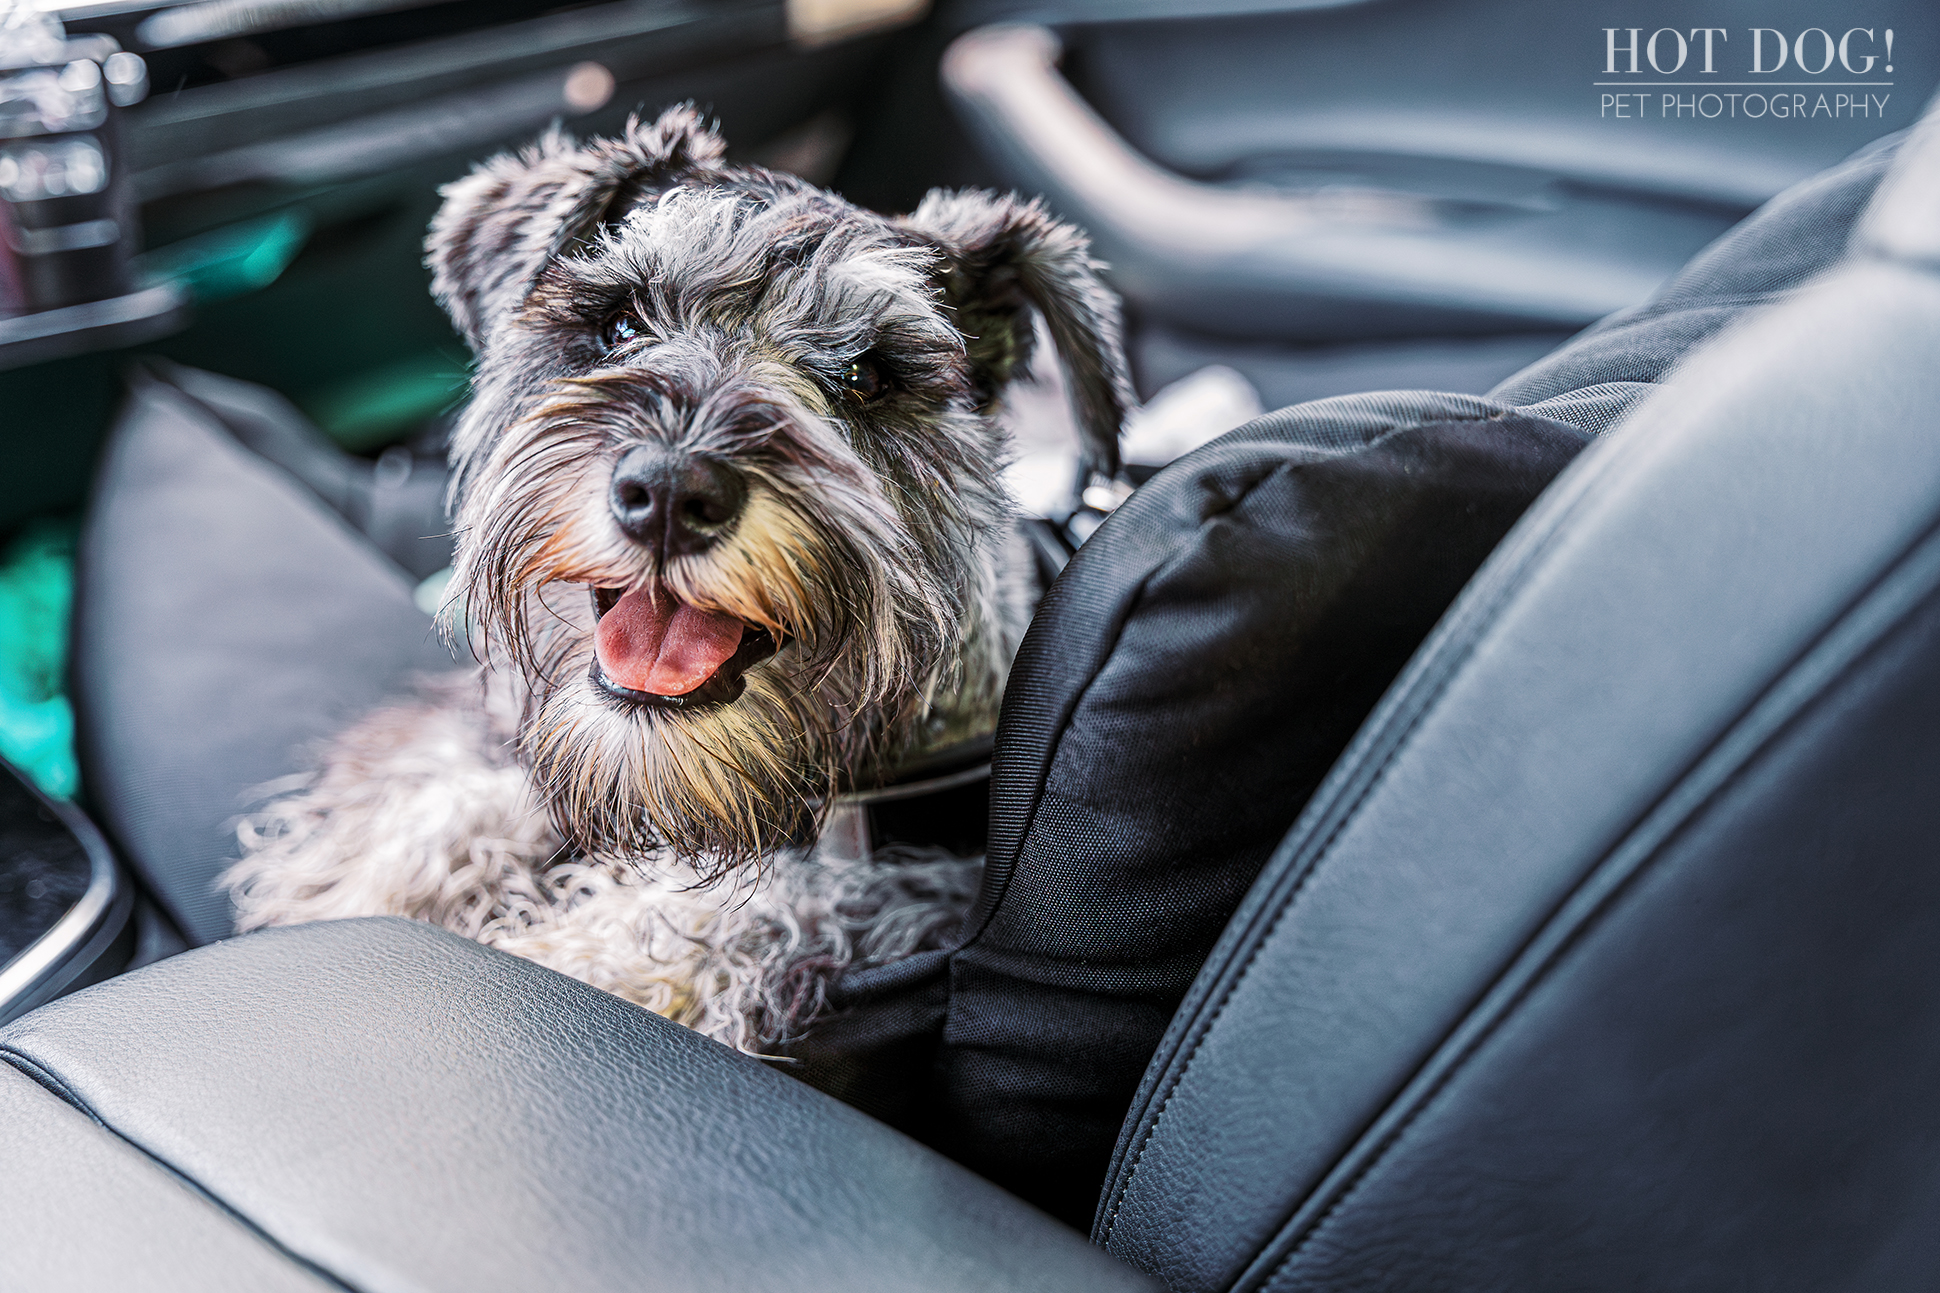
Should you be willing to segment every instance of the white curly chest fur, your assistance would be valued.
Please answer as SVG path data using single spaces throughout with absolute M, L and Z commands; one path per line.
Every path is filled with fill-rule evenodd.
M 813 848 L 785 851 L 763 868 L 712 880 L 671 853 L 641 860 L 570 857 L 527 776 L 482 708 L 463 704 L 468 679 L 446 685 L 446 702 L 387 707 L 346 731 L 330 747 L 321 772 L 241 826 L 245 857 L 228 874 L 242 930 L 322 919 L 388 914 L 423 920 L 585 981 L 743 1051 L 758 1053 L 798 1035 L 825 1005 L 826 984 L 841 972 L 941 945 L 975 896 L 983 861 L 934 851 L 850 858 Z

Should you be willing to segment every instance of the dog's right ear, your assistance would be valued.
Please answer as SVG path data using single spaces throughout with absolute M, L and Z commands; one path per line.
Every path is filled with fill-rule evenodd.
M 618 223 L 646 191 L 667 187 L 687 174 L 718 170 L 726 144 L 690 103 L 669 109 L 649 125 L 631 117 L 620 137 L 579 143 L 557 128 L 520 153 L 495 156 L 441 191 L 444 201 L 432 223 L 426 245 L 433 292 L 474 352 L 481 352 L 496 325 L 521 303 L 546 263 L 587 243 L 603 229 Z

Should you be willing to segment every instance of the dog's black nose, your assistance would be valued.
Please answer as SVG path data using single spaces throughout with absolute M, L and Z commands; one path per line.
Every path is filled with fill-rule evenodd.
M 729 465 L 714 459 L 691 456 L 665 445 L 647 444 L 630 449 L 615 467 L 610 488 L 610 505 L 621 530 L 634 540 L 657 550 L 665 560 L 705 550 L 731 530 L 746 501 L 747 489 L 742 477 Z

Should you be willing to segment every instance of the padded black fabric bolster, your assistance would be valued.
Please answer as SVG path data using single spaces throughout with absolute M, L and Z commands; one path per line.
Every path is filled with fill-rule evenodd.
M 0 1060 L 36 1070 L 94 1118 L 246 1220 L 294 1259 L 354 1290 L 815 1290 L 1150 1290 L 1156 1285 L 960 1167 L 766 1066 L 588 986 L 425 925 L 380 918 L 268 930 L 184 954 L 46 1007 L 0 1031 Z
M 1471 397 L 1403 391 L 1320 401 L 1267 416 L 1178 461 L 1138 491 L 1078 553 L 1043 603 L 1013 668 L 993 766 L 991 840 L 985 886 L 960 948 L 853 975 L 835 998 L 845 1009 L 796 1048 L 809 1080 L 911 1131 L 1021 1195 L 1080 1225 L 1090 1216 L 1121 1118 L 1165 1023 L 1256 872 L 1365 716 L 1474 569 L 1548 481 L 1642 390 L 1604 387 L 1544 409 L 1513 410 Z
M 1346 442 L 1326 444 L 1301 416 L 1262 419 L 1149 485 L 1077 555 L 1059 587 L 1072 593 L 1044 606 L 1019 656 L 1024 692 L 1006 701 L 1006 715 L 1031 716 L 1000 731 L 994 776 L 990 879 L 965 945 L 952 959 L 935 1143 L 1006 1187 L 1080 1224 L 1088 1218 L 1136 1082 L 1180 999 L 1258 870 L 1385 689 L 1473 572 L 1533 499 L 1590 438 L 1576 427 L 1502 409 L 1456 418 L 1428 403 L 1421 421 L 1342 417 L 1331 430 Z

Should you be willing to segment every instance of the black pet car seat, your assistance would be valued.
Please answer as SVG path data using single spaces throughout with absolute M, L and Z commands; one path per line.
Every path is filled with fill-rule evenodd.
M 1940 940 L 1940 511 L 1940 123 L 1928 120 L 1866 213 L 1848 263 L 1729 329 L 1576 460 L 1489 558 L 1275 848 L 1174 1014 L 1125 1117 L 1092 1228 L 1095 1244 L 809 1087 L 561 977 L 421 926 L 386 920 L 313 925 L 214 944 L 56 1002 L 0 1030 L 0 1114 L 16 1152 L 0 1182 L 0 1273 L 19 1287 L 197 1286 L 243 1270 L 251 1287 L 1135 1288 L 1148 1272 L 1169 1289 L 1926 1288 L 1940 1258 L 1940 977 L 1931 950 Z

